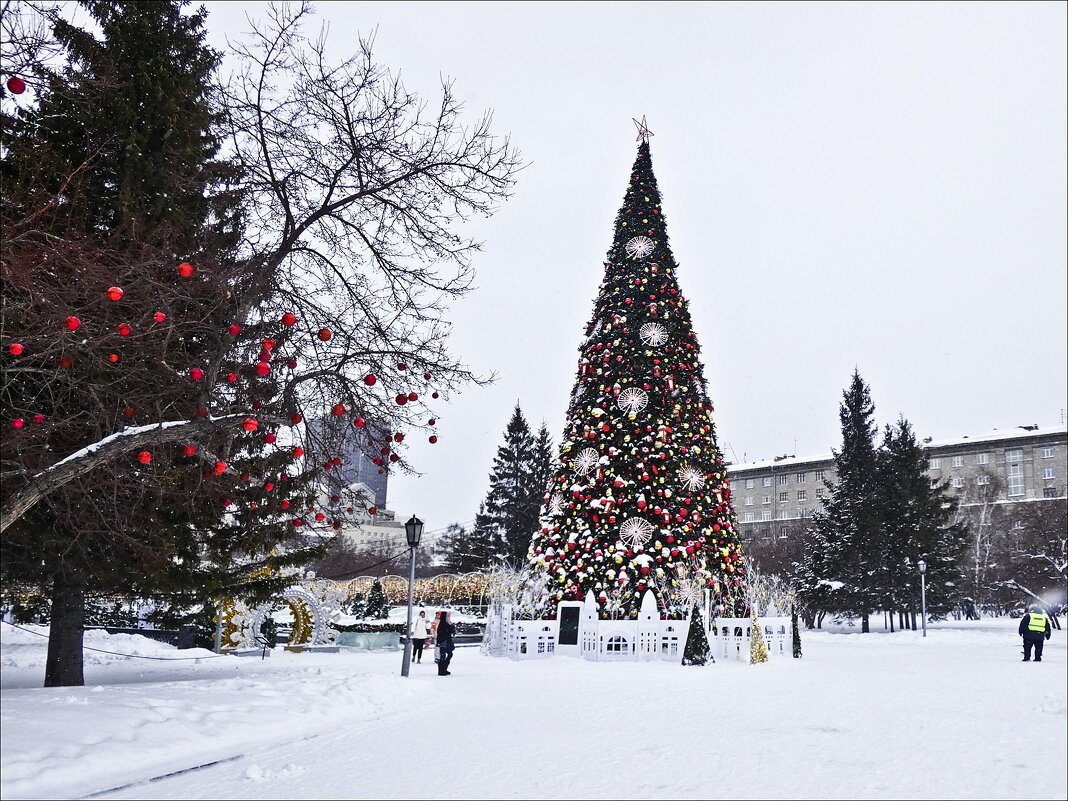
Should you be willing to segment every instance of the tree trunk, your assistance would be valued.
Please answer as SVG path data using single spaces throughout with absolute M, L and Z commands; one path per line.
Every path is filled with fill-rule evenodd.
M 821 611 L 818 615 L 817 620 L 816 626 L 818 629 L 822 629 L 822 622 L 824 618 L 825 613 Z
M 917 628 L 916 611 L 914 607 L 909 610 L 911 617 L 911 627 L 914 632 Z
M 895 630 L 894 625 L 894 613 L 892 609 L 888 614 L 890 631 L 892 634 Z
M 83 576 L 76 570 L 60 567 L 54 575 L 51 602 L 51 618 L 44 687 L 84 686 L 82 649 L 85 614 L 85 590 Z
M 869 612 L 864 612 L 862 616 L 862 633 L 870 633 L 869 618 Z

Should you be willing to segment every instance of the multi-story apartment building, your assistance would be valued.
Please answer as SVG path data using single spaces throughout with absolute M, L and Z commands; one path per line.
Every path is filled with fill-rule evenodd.
M 924 439 L 923 445 L 928 457 L 928 473 L 933 483 L 948 481 L 949 490 L 958 498 L 963 507 L 988 503 L 1003 505 L 1047 501 L 1068 503 L 1068 427 L 1060 425 L 1051 427 L 1025 426 L 994 431 L 987 434 L 940 440 Z M 825 480 L 833 483 L 835 476 L 833 456 L 829 453 L 810 457 L 785 456 L 766 461 L 728 466 L 735 513 L 743 540 L 764 540 L 786 537 L 803 525 L 803 521 L 819 508 L 826 493 Z

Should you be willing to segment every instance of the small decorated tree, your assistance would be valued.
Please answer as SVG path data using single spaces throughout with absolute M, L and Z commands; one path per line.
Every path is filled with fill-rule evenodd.
M 384 619 L 388 617 L 391 606 L 379 580 L 375 579 L 369 592 L 364 610 L 364 617 L 371 618 Z
M 756 664 L 768 662 L 768 651 L 755 610 L 753 610 L 751 618 L 751 664 Z
M 714 662 L 709 646 L 703 621 L 700 604 L 695 604 L 691 615 L 688 635 L 682 659 L 682 666 L 703 666 L 710 662 Z

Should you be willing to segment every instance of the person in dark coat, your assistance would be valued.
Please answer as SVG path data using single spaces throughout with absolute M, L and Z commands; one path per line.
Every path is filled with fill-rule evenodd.
M 438 665 L 438 675 L 442 676 L 451 675 L 449 668 L 455 647 L 454 643 L 455 627 L 449 619 L 449 613 L 442 609 L 438 614 L 435 636 L 436 646 L 439 650 Z
M 1032 604 L 1028 613 L 1023 616 L 1019 626 L 1019 634 L 1023 637 L 1024 653 L 1023 661 L 1031 661 L 1032 648 L 1035 654 L 1034 662 L 1041 661 L 1044 641 L 1051 638 L 1051 624 L 1048 616 L 1043 613 L 1038 604 Z

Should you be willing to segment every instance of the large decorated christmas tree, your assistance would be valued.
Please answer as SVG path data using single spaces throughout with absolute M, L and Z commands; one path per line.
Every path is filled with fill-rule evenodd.
M 575 386 L 566 418 L 559 459 L 547 489 L 540 524 L 528 554 L 534 580 L 548 590 L 544 613 L 551 616 L 560 600 L 581 600 L 591 591 L 600 604 L 602 617 L 635 618 L 646 590 L 651 590 L 666 617 L 685 617 L 706 587 L 726 614 L 745 614 L 745 572 L 726 470 L 717 442 L 713 415 L 688 306 L 676 280 L 676 264 L 669 247 L 660 193 L 653 172 L 646 126 L 639 125 L 640 143 L 592 316 L 585 333 Z

